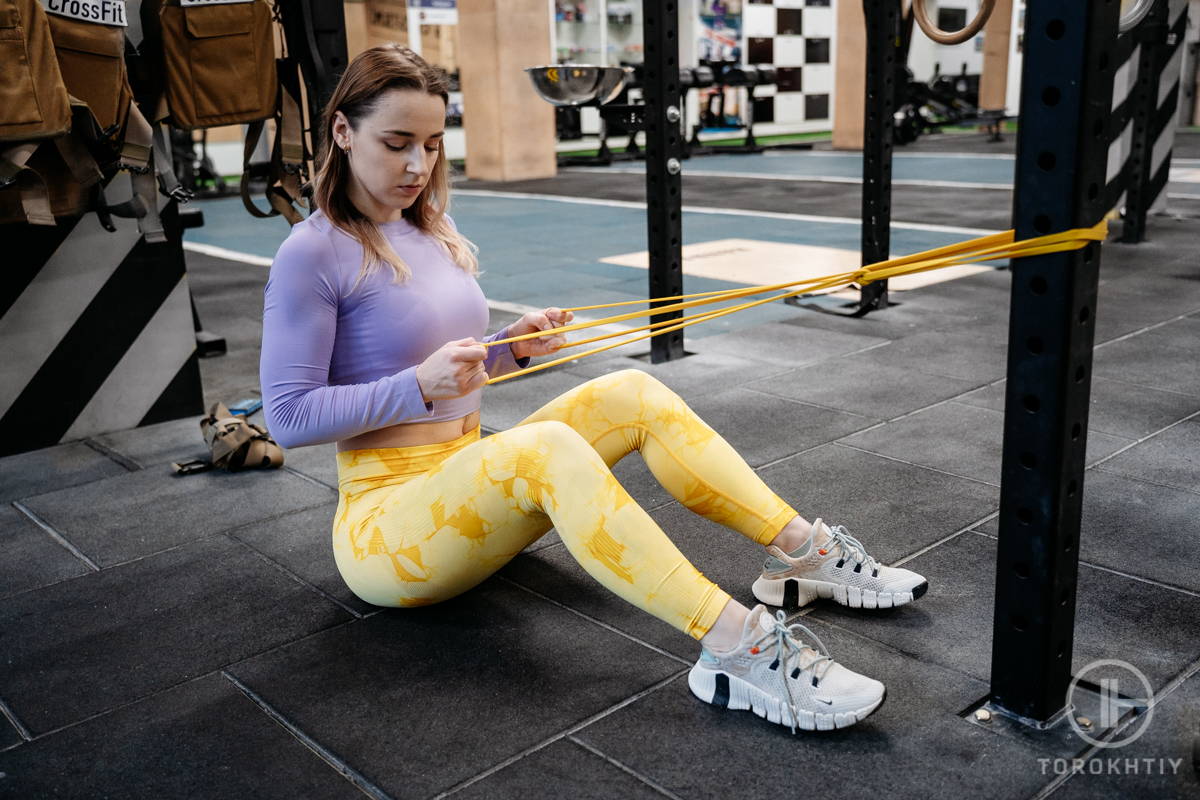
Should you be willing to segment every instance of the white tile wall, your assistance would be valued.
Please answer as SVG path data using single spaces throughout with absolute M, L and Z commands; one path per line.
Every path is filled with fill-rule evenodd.
M 804 121 L 804 94 L 797 92 L 787 92 L 775 95 L 774 108 L 774 122 L 799 122 Z
M 813 38 L 832 37 L 834 32 L 834 16 L 832 7 L 814 7 L 805 9 L 803 16 L 803 32 L 806 37 Z
M 803 36 L 777 36 L 774 40 L 774 65 L 779 66 L 799 66 L 804 64 L 805 45 Z
M 746 4 L 743 8 L 744 37 L 773 37 L 776 33 L 776 23 L 777 15 L 774 7 L 770 5 Z
M 828 64 L 805 65 L 802 78 L 803 82 L 803 90 L 805 94 L 815 94 L 832 93 L 834 84 L 834 76 L 832 66 Z

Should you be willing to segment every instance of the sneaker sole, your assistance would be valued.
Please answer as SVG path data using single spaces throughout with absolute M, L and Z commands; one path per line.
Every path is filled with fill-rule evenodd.
M 787 702 L 770 695 L 743 679 L 720 670 L 711 670 L 696 664 L 688 675 L 689 688 L 695 696 L 704 701 L 724 708 L 736 710 L 751 710 L 758 716 L 780 725 L 789 726 L 791 714 L 785 711 Z M 886 687 L 878 699 L 863 707 L 842 712 L 822 713 L 799 709 L 796 728 L 810 731 L 818 731 L 843 729 L 863 720 L 879 708 L 887 697 Z
M 819 598 L 831 599 L 838 603 L 849 607 L 870 609 L 899 607 L 922 597 L 928 591 L 928 584 L 925 580 L 908 592 L 878 592 L 829 582 L 795 578 L 771 579 L 761 575 L 752 586 L 753 595 L 764 604 L 788 608 L 806 605 Z

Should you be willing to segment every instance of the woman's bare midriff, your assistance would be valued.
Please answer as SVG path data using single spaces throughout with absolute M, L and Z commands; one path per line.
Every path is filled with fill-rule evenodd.
M 475 411 L 462 418 L 429 423 L 405 423 L 372 431 L 338 442 L 337 451 L 397 447 L 407 447 L 443 443 L 459 438 L 479 425 L 480 415 L 479 411 Z

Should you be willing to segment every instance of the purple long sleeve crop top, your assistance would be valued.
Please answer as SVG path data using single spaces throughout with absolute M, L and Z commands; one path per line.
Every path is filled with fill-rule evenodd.
M 484 338 L 490 312 L 476 279 L 453 262 L 445 248 L 406 219 L 378 226 L 413 273 L 410 279 L 397 284 L 390 268 L 378 269 L 355 287 L 362 260 L 362 245 L 332 224 L 319 209 L 294 227 L 275 255 L 265 290 L 260 375 L 266 423 L 274 439 L 285 448 L 335 441 L 403 422 L 431 422 L 460 418 L 480 408 L 480 389 L 456 398 L 424 401 L 416 377 L 416 366 L 448 341 L 471 337 L 484 342 L 508 337 L 507 328 Z M 501 375 L 528 365 L 528 359 L 516 360 L 508 345 L 489 347 L 485 364 L 489 377 Z

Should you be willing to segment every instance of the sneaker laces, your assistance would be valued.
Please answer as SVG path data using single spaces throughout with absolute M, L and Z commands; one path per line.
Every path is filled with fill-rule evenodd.
M 866 552 L 865 547 L 859 540 L 849 534 L 848 530 L 842 525 L 836 525 L 828 528 L 830 532 L 830 541 L 825 545 L 825 549 L 831 549 L 829 545 L 835 543 L 841 547 L 843 557 L 847 556 L 852 560 L 861 564 L 873 572 L 880 565 L 878 561 Z
M 776 646 L 775 657 L 779 664 L 791 714 L 791 731 L 795 735 L 798 710 L 790 689 L 789 676 L 791 659 L 795 657 L 797 668 L 806 669 L 798 663 L 804 650 L 811 650 L 820 654 L 809 663 L 807 669 L 813 673 L 813 682 L 816 686 L 832 666 L 834 661 L 827 649 L 813 631 L 800 623 L 786 624 L 787 616 L 785 611 L 779 609 L 775 614 L 775 621 L 772 629 L 764 633 L 751 647 L 751 653 L 758 653 L 762 643 L 774 637 Z M 814 648 L 800 642 L 801 634 L 808 637 L 818 646 Z M 818 677 L 816 671 L 816 666 L 826 661 L 830 662 Z

